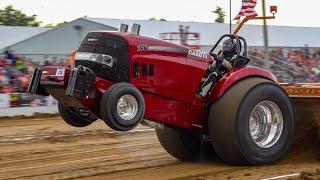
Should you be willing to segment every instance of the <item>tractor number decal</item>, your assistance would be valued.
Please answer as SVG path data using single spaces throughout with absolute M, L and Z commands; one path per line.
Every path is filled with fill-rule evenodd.
M 149 49 L 149 45 L 145 44 L 139 44 L 137 47 L 137 51 L 139 52 L 144 51 L 148 51 Z
M 65 68 L 57 68 L 56 72 L 56 76 L 64 76 L 65 72 Z

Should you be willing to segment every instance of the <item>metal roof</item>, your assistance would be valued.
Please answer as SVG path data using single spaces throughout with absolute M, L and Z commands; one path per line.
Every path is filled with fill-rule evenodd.
M 4 48 L 8 47 L 14 44 L 32 37 L 39 34 L 47 31 L 51 29 L 49 28 L 30 27 L 18 26 L 0 26 L 0 50 Z
M 135 23 L 142 25 L 141 34 L 147 36 L 155 38 L 159 38 L 159 33 L 170 32 L 177 32 L 179 25 L 188 26 L 190 27 L 190 32 L 196 32 L 200 33 L 201 37 L 201 45 L 211 45 L 215 43 L 221 35 L 228 33 L 229 29 L 229 24 L 213 23 L 189 22 L 165 21 L 135 20 L 121 19 L 95 18 L 91 18 L 85 17 L 84 19 L 106 25 L 118 28 L 121 23 L 131 25 Z M 310 27 L 300 27 L 278 26 L 268 26 L 269 32 L 269 42 L 270 46 L 291 47 L 302 47 L 306 44 L 310 47 L 320 47 L 320 28 Z M 247 39 L 249 46 L 263 46 L 263 31 L 262 26 L 258 25 L 245 25 L 239 34 Z M 237 26 L 233 25 L 233 29 Z

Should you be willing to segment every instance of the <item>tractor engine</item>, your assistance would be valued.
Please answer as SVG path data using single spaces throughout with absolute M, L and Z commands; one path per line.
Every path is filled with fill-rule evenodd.
M 90 32 L 83 41 L 80 46 L 76 55 L 75 60 L 75 67 L 81 66 L 86 67 L 93 71 L 97 76 L 116 83 L 121 82 L 130 82 L 130 75 L 129 52 L 129 46 L 128 42 L 124 39 L 118 36 L 107 34 L 100 32 Z

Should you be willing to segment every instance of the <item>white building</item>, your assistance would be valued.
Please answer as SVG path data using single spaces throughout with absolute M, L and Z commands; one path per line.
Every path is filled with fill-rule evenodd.
M 43 60 L 54 57 L 58 59 L 62 58 L 63 59 L 68 57 L 70 53 L 77 49 L 82 40 L 86 35 L 89 31 L 98 30 L 105 30 L 116 31 L 117 28 L 112 27 L 91 21 L 87 20 L 84 18 L 80 18 L 68 23 L 65 23 L 57 27 L 36 35 L 32 37 L 15 43 L 7 46 L 15 50 L 16 54 L 23 55 L 34 60 Z
M 184 22 L 170 21 L 160 21 L 138 20 L 122 20 L 118 19 L 96 18 L 84 18 L 87 20 L 98 23 L 115 27 L 119 27 L 121 23 L 131 25 L 135 23 L 142 25 L 141 34 L 156 38 L 159 38 L 159 34 L 165 32 L 177 32 L 179 25 L 188 26 L 190 27 L 190 32 L 196 32 L 200 33 L 201 37 L 200 42 L 201 46 L 211 46 L 224 34 L 229 33 L 229 24 L 213 23 Z M 310 47 L 320 47 L 320 28 L 308 27 L 299 27 L 277 26 L 268 26 L 269 34 L 269 45 L 273 47 L 303 47 L 306 43 Z M 262 26 L 256 25 L 245 25 L 242 29 L 239 34 L 240 35 L 246 38 L 249 46 L 259 47 L 263 46 L 263 31 Z M 235 29 L 237 25 L 233 25 L 232 29 Z
M 47 30 L 32 37 L 13 43 L 7 43 L 6 47 L 10 47 L 15 50 L 17 54 L 22 54 L 37 60 L 41 60 L 52 57 L 65 58 L 73 51 L 77 49 L 82 40 L 89 31 L 98 30 L 103 30 L 116 31 L 122 23 L 130 25 L 134 23 L 142 25 L 141 34 L 155 38 L 159 38 L 160 33 L 171 32 L 177 32 L 180 25 L 186 26 L 190 27 L 190 32 L 195 32 L 200 34 L 200 43 L 202 51 L 208 51 L 221 35 L 228 33 L 229 29 L 229 24 L 209 23 L 187 22 L 164 21 L 137 20 L 97 18 L 91 18 L 83 17 L 68 23 L 63 24 L 53 29 Z M 269 43 L 271 47 L 304 47 L 306 44 L 310 47 L 320 47 L 320 28 L 298 27 L 276 26 L 269 26 Z M 263 45 L 262 26 L 254 25 L 245 25 L 238 35 L 240 35 L 246 38 L 249 46 L 258 47 L 262 47 Z M 20 30 L 17 34 L 24 34 Z
M 51 29 L 49 28 L 30 27 L 14 26 L 0 26 L 0 50 L 4 49 L 14 44 L 22 41 L 32 37 L 36 35 L 47 31 Z

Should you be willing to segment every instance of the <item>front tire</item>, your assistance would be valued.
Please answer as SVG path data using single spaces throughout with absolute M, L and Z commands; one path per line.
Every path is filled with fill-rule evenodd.
M 93 122 L 97 120 L 97 118 L 89 112 L 85 113 L 81 113 L 77 111 L 73 108 L 72 107 L 68 107 L 60 103 L 59 102 L 58 109 L 60 114 L 64 121 L 68 124 L 74 127 L 84 127 L 88 126 Z
M 294 112 L 289 98 L 283 89 L 273 82 L 265 79 L 257 78 L 250 78 L 239 82 L 228 90 L 225 95 L 211 106 L 209 116 L 208 124 L 209 134 L 216 152 L 222 160 L 230 164 L 237 165 L 260 165 L 272 163 L 278 161 L 286 155 L 292 146 L 296 123 L 294 117 Z
M 145 110 L 145 105 L 144 98 L 142 94 L 136 87 L 131 84 L 127 83 L 118 83 L 113 85 L 109 88 L 107 90 L 103 95 L 102 99 L 100 103 L 100 114 L 103 120 L 108 126 L 114 130 L 119 131 L 128 131 L 136 127 L 142 120 L 144 116 Z

